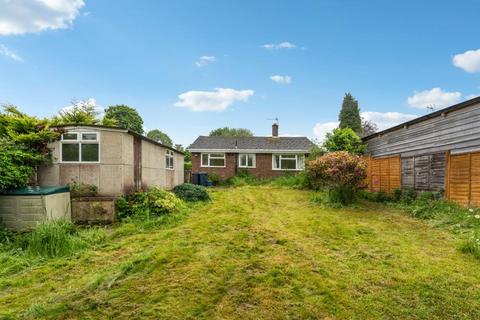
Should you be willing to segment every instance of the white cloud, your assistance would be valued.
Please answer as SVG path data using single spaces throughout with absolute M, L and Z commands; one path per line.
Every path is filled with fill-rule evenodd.
M 82 100 L 72 99 L 71 104 L 62 108 L 59 112 L 59 113 L 66 112 L 70 112 L 74 110 L 76 108 L 80 108 L 93 107 L 95 110 L 99 115 L 103 115 L 104 110 L 101 106 L 97 105 L 96 99 L 94 98 L 88 98 L 90 99 Z
M 480 49 L 476 50 L 470 50 L 465 52 L 461 54 L 458 54 L 453 57 L 453 63 L 455 66 L 460 68 L 470 73 L 480 72 Z
M 214 56 L 201 56 L 195 63 L 196 66 L 199 67 L 203 67 L 215 61 L 216 59 L 216 57 Z
M 372 121 L 377 125 L 379 130 L 383 130 L 413 119 L 419 116 L 416 115 L 400 113 L 398 112 L 370 112 L 366 111 L 361 113 L 361 117 L 366 120 Z M 323 142 L 327 133 L 338 127 L 339 123 L 337 120 L 336 122 L 332 122 L 318 123 L 313 127 L 314 136 L 319 142 Z
M 2 44 L 0 44 L 0 55 L 2 55 L 18 62 L 22 62 L 24 60 L 14 52 L 4 45 Z
M 371 121 L 377 124 L 379 130 L 383 130 L 413 119 L 419 116 L 412 114 L 407 114 L 396 112 L 384 112 L 386 113 L 378 112 L 361 112 L 361 116 L 363 119 Z
M 291 49 L 296 48 L 296 45 L 292 43 L 288 42 L 280 42 L 282 43 L 272 44 L 267 44 L 263 45 L 263 48 L 270 50 L 287 49 Z
M 313 130 L 314 136 L 319 142 L 323 142 L 327 133 L 338 127 L 339 123 L 340 122 L 327 122 L 325 123 L 318 123 L 314 126 Z
M 229 88 L 215 88 L 214 91 L 188 91 L 178 96 L 179 100 L 175 104 L 176 107 L 184 107 L 192 111 L 224 111 L 232 104 L 237 101 L 245 102 L 254 94 L 254 90 L 237 90 Z
M 69 27 L 78 15 L 81 8 L 85 5 L 84 0 L 0 0 L 0 35 L 14 35 L 39 32 L 51 29 L 61 29 Z
M 454 104 L 460 101 L 462 96 L 461 92 L 446 92 L 439 88 L 434 88 L 432 89 L 419 92 L 415 91 L 413 96 L 409 97 L 407 101 L 410 106 L 414 108 L 419 108 L 421 109 L 430 107 L 439 108 L 443 108 Z
M 290 84 L 292 82 L 292 78 L 289 76 L 273 75 L 274 76 L 270 76 L 270 79 L 275 82 L 279 84 Z
M 480 97 L 480 94 L 469 94 L 471 95 L 467 95 L 465 98 L 465 100 L 468 100 L 473 99 L 479 97 Z

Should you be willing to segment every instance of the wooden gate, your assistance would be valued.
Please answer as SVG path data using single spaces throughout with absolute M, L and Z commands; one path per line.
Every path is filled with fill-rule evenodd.
M 445 170 L 446 154 L 442 152 L 442 153 L 429 154 L 409 157 L 405 157 L 401 159 L 402 164 L 402 188 L 413 188 L 416 190 L 420 190 L 424 191 L 429 190 L 445 190 Z
M 396 189 L 401 187 L 401 183 L 400 179 L 401 175 L 400 166 L 400 156 L 393 156 L 395 157 L 382 158 L 378 159 L 372 158 L 367 159 L 368 168 L 367 173 L 367 182 L 369 191 L 374 192 L 383 191 L 388 192 L 392 192 Z
M 447 185 L 446 192 L 447 198 L 463 205 L 476 206 L 480 206 L 480 152 L 475 153 L 471 153 L 455 155 L 449 155 L 448 159 L 447 180 Z

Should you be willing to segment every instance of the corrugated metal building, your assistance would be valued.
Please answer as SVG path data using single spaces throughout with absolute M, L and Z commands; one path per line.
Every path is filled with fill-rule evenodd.
M 465 205 L 480 206 L 480 97 L 472 99 L 429 114 L 363 138 L 368 146 L 368 157 L 369 167 L 368 178 L 369 190 L 374 191 L 384 190 L 391 191 L 400 187 L 404 188 L 411 187 L 417 190 L 430 190 L 443 191 L 446 197 Z

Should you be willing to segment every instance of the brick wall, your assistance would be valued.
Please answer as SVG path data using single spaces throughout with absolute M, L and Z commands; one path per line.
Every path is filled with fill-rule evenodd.
M 192 173 L 206 172 L 207 173 L 215 173 L 219 175 L 222 180 L 228 179 L 229 178 L 235 176 L 236 172 L 236 154 L 230 153 L 225 154 L 225 164 L 226 164 L 224 168 L 218 167 L 201 167 L 201 153 L 192 153 Z
M 204 172 L 209 173 L 215 173 L 219 175 L 222 180 L 235 176 L 236 173 L 242 171 L 247 171 L 254 176 L 260 178 L 269 178 L 282 176 L 286 173 L 293 174 L 298 173 L 298 171 L 288 171 L 272 170 L 272 154 L 256 154 L 256 168 L 237 168 L 237 154 L 229 153 L 226 154 L 226 167 L 224 168 L 201 167 L 201 153 L 192 153 L 192 173 Z

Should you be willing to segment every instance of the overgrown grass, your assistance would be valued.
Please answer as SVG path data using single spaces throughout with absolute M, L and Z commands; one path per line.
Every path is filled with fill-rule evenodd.
M 297 174 L 286 174 L 278 177 L 272 178 L 257 178 L 247 172 L 241 172 L 233 177 L 226 180 L 219 184 L 221 186 L 241 187 L 244 186 L 267 186 L 295 188 L 298 189 L 304 188 L 307 186 L 307 182 L 306 177 L 304 172 L 300 172 Z
M 406 190 L 395 192 L 394 195 L 389 195 L 383 192 L 373 193 L 362 192 L 362 197 L 367 200 L 384 203 L 390 207 L 401 210 L 412 217 L 427 221 L 430 225 L 447 229 L 461 237 L 459 248 L 462 252 L 471 254 L 478 259 L 480 259 L 480 241 L 476 241 L 480 238 L 480 209 L 463 207 L 452 201 L 442 199 L 439 193 L 426 192 L 416 193 L 411 190 Z
M 236 188 L 211 189 L 212 202 L 195 207 L 194 211 L 162 216 L 148 221 L 132 219 L 115 227 L 102 245 L 81 251 L 72 258 L 62 257 L 49 260 L 32 268 L 0 277 L 0 318 L 69 319 L 280 319 L 457 319 L 480 319 L 480 283 L 479 262 L 455 249 L 459 236 L 438 228 L 433 228 L 423 220 L 412 218 L 391 207 L 371 203 L 355 208 L 320 208 L 311 202 L 313 192 L 268 186 L 248 186 Z

